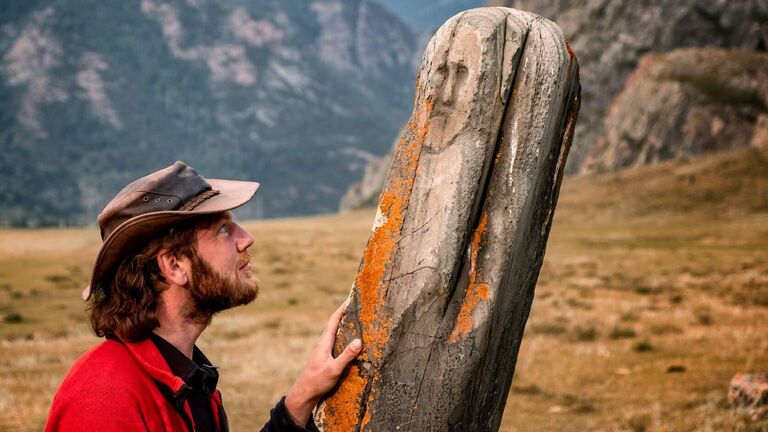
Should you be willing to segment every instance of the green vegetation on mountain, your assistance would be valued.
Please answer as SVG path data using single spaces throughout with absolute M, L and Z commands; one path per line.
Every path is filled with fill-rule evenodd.
M 263 184 L 256 202 L 241 211 L 241 217 L 274 217 L 335 211 L 344 189 L 361 175 L 365 162 L 386 152 L 408 113 L 413 85 L 412 61 L 415 38 L 407 27 L 379 5 L 358 0 L 268 2 L 222 1 L 180 1 L 14 0 L 0 5 L 0 154 L 0 225 L 29 226 L 92 223 L 101 207 L 128 181 L 181 159 L 209 177 L 255 179 Z

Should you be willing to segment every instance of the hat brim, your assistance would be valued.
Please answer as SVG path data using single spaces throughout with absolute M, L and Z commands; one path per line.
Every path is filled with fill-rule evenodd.
M 192 210 L 184 211 L 163 211 L 147 213 L 131 218 L 114 229 L 104 241 L 96 259 L 90 283 L 82 292 L 82 298 L 86 300 L 92 295 L 92 287 L 96 286 L 102 279 L 110 273 L 123 257 L 142 248 L 162 231 L 169 228 L 175 223 L 196 216 L 218 213 L 238 208 L 251 200 L 259 188 L 259 183 L 242 181 L 215 179 L 206 179 L 213 189 L 220 192 L 207 199 Z

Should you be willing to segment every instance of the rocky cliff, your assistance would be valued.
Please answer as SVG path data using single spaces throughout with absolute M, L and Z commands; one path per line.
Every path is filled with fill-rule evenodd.
M 308 0 L 244 2 L 237 0 L 140 0 L 112 2 L 97 0 L 14 0 L 0 2 L 0 200 L 0 225 L 44 225 L 92 222 L 100 209 L 127 181 L 181 159 L 208 176 L 257 179 L 263 186 L 254 204 L 240 214 L 246 217 L 272 217 L 334 211 L 346 187 L 362 175 L 365 164 L 386 152 L 408 114 L 413 91 L 416 36 L 407 26 L 377 3 L 359 0 Z
M 706 0 L 652 0 L 641 2 L 616 0 L 488 0 L 488 6 L 506 6 L 536 13 L 552 20 L 560 26 L 579 60 L 582 84 L 582 105 L 566 172 L 572 174 L 596 167 L 595 162 L 586 167 L 586 162 L 601 159 L 603 166 L 608 169 L 609 159 L 594 153 L 603 153 L 606 144 L 596 150 L 599 138 L 611 132 L 602 128 L 618 121 L 617 117 L 605 124 L 605 117 L 614 99 L 625 87 L 627 79 L 633 72 L 645 54 L 662 53 L 686 47 L 720 47 L 765 52 L 768 47 L 768 0 L 740 1 Z M 710 149 L 710 144 L 687 144 L 685 148 L 676 149 L 677 141 L 666 141 L 655 145 L 663 147 L 649 161 L 663 154 L 683 154 L 695 148 Z M 347 194 L 347 202 L 369 202 L 373 197 L 355 196 L 355 189 Z M 766 124 L 765 120 L 754 119 L 750 124 Z M 625 97 L 624 104 L 629 106 L 634 99 Z M 724 56 L 723 61 L 730 61 L 734 56 Z M 724 148 L 730 144 L 721 143 L 717 148 Z M 630 118 L 624 118 L 629 125 L 634 121 Z M 374 179 L 368 178 L 366 183 L 371 184 Z M 758 139 L 762 129 L 757 127 Z M 627 107 L 621 111 L 629 114 Z M 690 142 L 698 140 L 691 137 Z M 383 183 L 383 177 L 377 181 Z
M 348 188 L 341 200 L 339 208 L 344 211 L 358 208 L 374 206 L 377 202 L 382 187 L 390 168 L 392 159 L 391 153 L 369 163 L 365 169 L 362 179 Z
M 768 119 L 768 53 L 743 50 L 708 49 L 684 49 L 662 54 L 648 54 L 642 57 L 637 68 L 628 79 L 625 88 L 616 98 L 608 110 L 597 145 L 581 167 L 582 172 L 610 170 L 636 165 L 655 163 L 663 160 L 696 155 L 705 152 L 752 146 L 759 147 L 764 145 L 764 129 Z
M 576 173 L 595 148 L 598 138 L 602 133 L 603 120 L 614 97 L 624 88 L 626 80 L 638 64 L 640 58 L 647 53 L 659 53 L 687 47 L 720 47 L 765 51 L 768 46 L 768 0 L 740 1 L 706 0 L 651 0 L 640 2 L 621 0 L 489 0 L 489 5 L 502 5 L 536 13 L 557 22 L 580 61 L 583 91 L 582 107 L 567 168 L 568 173 Z

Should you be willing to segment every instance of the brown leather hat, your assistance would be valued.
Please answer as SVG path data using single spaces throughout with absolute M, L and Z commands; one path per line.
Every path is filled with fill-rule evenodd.
M 95 262 L 90 284 L 83 292 L 83 297 L 86 301 L 102 281 L 126 255 L 138 251 L 154 238 L 180 220 L 199 215 L 216 213 L 234 209 L 248 202 L 259 188 L 259 183 L 252 182 L 203 178 L 192 168 L 177 160 L 173 165 L 150 174 L 133 182 L 120 191 L 98 216 L 103 244 Z

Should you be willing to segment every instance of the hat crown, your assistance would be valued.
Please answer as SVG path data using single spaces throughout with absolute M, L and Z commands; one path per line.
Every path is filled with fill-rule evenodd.
M 100 227 L 102 240 L 106 239 L 117 227 L 131 218 L 148 213 L 177 210 L 201 194 L 212 189 L 211 185 L 198 172 L 181 161 L 177 161 L 172 165 L 136 180 L 125 187 L 109 202 L 99 215 L 97 220 Z

